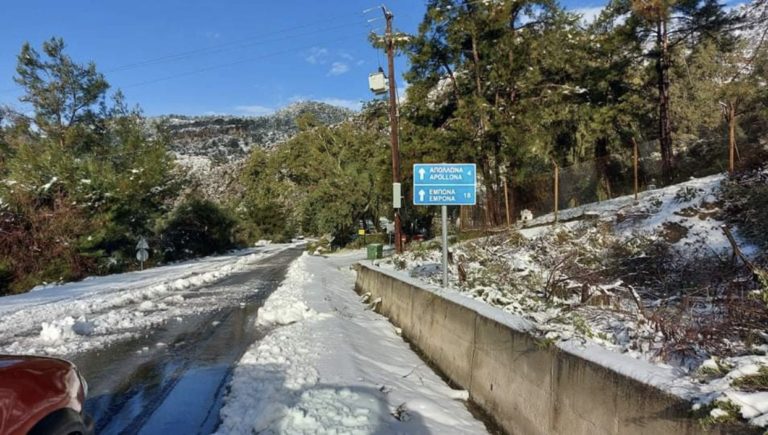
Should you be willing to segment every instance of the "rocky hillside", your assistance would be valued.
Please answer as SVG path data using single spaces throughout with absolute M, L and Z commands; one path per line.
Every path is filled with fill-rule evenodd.
M 241 159 L 246 156 L 253 147 L 270 148 L 287 139 L 297 132 L 296 117 L 306 113 L 312 113 L 321 123 L 330 124 L 341 122 L 353 114 L 350 110 L 317 102 L 300 102 L 289 106 L 271 115 L 257 117 L 211 116 L 194 117 L 171 115 L 154 118 L 151 122 L 164 124 L 172 140 L 171 149 L 176 155 L 206 157 L 216 163 L 223 163 Z
M 306 113 L 311 113 L 320 122 L 326 124 L 336 124 L 352 116 L 353 112 L 347 109 L 318 102 L 299 102 L 286 107 L 271 115 L 255 117 L 219 116 L 193 116 L 169 115 L 150 119 L 151 124 L 161 126 L 170 137 L 171 143 L 170 147 L 179 162 L 190 178 L 190 188 L 195 188 L 209 197 L 217 197 L 229 191 L 240 166 L 254 147 L 270 149 L 293 136 L 298 130 L 296 119 Z

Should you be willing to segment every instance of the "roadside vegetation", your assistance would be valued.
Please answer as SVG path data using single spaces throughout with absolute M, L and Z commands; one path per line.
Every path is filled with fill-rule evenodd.
M 21 100 L 32 108 L 32 113 L 19 113 L 6 108 L 0 111 L 0 263 L 0 295 L 23 292 L 39 284 L 77 280 L 89 275 L 121 272 L 137 268 L 135 247 L 141 237 L 149 238 L 151 250 L 149 264 L 225 251 L 235 246 L 232 230 L 233 222 L 217 204 L 184 201 L 184 178 L 167 149 L 168 139 L 161 130 L 147 130 L 140 109 L 127 107 L 120 91 L 109 93 L 109 83 L 93 64 L 79 64 L 67 55 L 62 39 L 51 39 L 43 44 L 41 54 L 27 43 L 19 53 L 16 80 L 25 92 Z
M 765 327 L 768 323 L 765 275 L 768 258 L 756 239 L 750 236 L 765 224 L 745 220 L 728 232 L 735 235 L 736 251 L 722 227 L 746 214 L 741 196 L 737 197 L 739 204 L 731 204 L 733 179 L 712 176 L 706 181 L 675 186 L 656 192 L 648 192 L 637 204 L 627 198 L 588 207 L 580 218 L 567 223 L 517 228 L 454 244 L 451 249 L 451 279 L 460 291 L 508 311 L 528 317 L 542 325 L 542 334 L 549 338 L 608 337 L 607 344 L 649 360 L 665 362 L 693 369 L 712 356 L 731 357 L 768 347 Z M 437 283 L 440 278 L 430 266 L 439 263 L 439 244 L 425 242 L 412 247 L 409 252 L 385 261 L 393 267 Z M 744 178 L 756 183 L 748 188 L 758 191 L 766 185 L 761 176 L 767 171 L 759 170 Z M 768 205 L 755 202 L 750 205 L 751 213 L 764 213 Z M 547 215 L 534 223 L 548 221 Z
M 333 247 L 343 247 L 355 239 L 362 222 L 370 222 L 380 233 L 379 217 L 389 214 L 391 198 L 391 175 L 388 162 L 389 152 L 386 130 L 386 106 L 377 102 L 371 104 L 352 120 L 333 126 L 321 125 L 310 114 L 299 119 L 299 133 L 272 153 L 257 150 L 251 155 L 241 176 L 244 192 L 242 197 L 236 199 L 236 209 L 246 231 L 252 238 L 283 239 L 298 233 L 317 235 L 326 235 Z
M 747 171 L 730 178 L 723 186 L 723 199 L 726 205 L 725 211 L 728 222 L 740 227 L 740 233 L 746 238 L 764 249 L 768 248 L 768 171 Z

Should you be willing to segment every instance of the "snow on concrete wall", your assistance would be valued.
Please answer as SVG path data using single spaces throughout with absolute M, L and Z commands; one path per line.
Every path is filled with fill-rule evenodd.
M 509 433 L 530 434 L 673 434 L 698 434 L 703 430 L 698 421 L 690 416 L 691 405 L 684 395 L 675 394 L 673 386 L 662 388 L 675 377 L 660 371 L 658 367 L 619 354 L 601 359 L 574 345 L 556 346 L 545 343 L 528 333 L 525 320 L 467 298 L 462 299 L 416 282 L 402 279 L 375 267 L 360 263 L 357 268 L 356 292 L 382 299 L 377 310 L 391 320 L 416 347 L 451 380 L 468 391 L 471 399 L 486 411 Z M 750 433 L 754 428 L 739 425 L 732 427 L 709 427 L 707 433 Z

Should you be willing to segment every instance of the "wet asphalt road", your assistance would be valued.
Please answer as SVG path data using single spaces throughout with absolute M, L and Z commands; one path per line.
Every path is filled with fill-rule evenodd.
M 254 264 L 250 271 L 230 276 L 216 283 L 184 294 L 185 300 L 227 292 L 232 287 L 243 293 L 241 298 L 222 298 L 226 303 L 215 310 L 170 320 L 162 327 L 147 332 L 145 336 L 112 345 L 106 349 L 85 353 L 72 358 L 87 379 L 90 389 L 86 410 L 94 418 L 96 434 L 210 434 L 219 425 L 219 411 L 233 365 L 239 360 L 246 349 L 265 332 L 255 329 L 254 322 L 258 310 L 266 299 L 281 283 L 291 261 L 300 255 L 301 249 L 290 249 Z

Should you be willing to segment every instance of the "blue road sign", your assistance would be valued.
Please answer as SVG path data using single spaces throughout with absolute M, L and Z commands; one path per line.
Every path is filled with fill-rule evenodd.
M 413 168 L 414 200 L 414 205 L 476 205 L 476 164 L 415 164 Z

